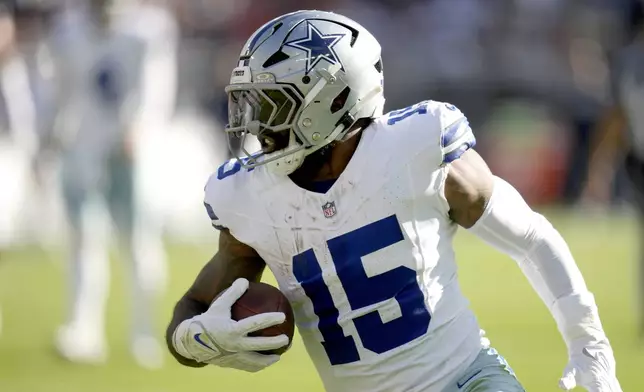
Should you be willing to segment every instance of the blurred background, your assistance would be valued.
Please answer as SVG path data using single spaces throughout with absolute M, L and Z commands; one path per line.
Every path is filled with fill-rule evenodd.
M 596 296 L 618 360 L 618 373 L 625 391 L 644 391 L 638 372 L 644 369 L 644 347 L 638 337 L 644 331 L 641 257 L 644 188 L 644 16 L 642 0 L 18 0 L 0 0 L 0 392 L 97 391 L 180 391 L 203 388 L 225 391 L 321 391 L 321 384 L 299 343 L 277 365 L 260 374 L 248 375 L 219 369 L 193 370 L 177 366 L 165 351 L 162 334 L 174 304 L 216 248 L 216 236 L 203 209 L 202 193 L 206 178 L 230 155 L 223 130 L 228 109 L 224 89 L 243 43 L 257 28 L 275 16 L 299 9 L 324 9 L 346 14 L 368 28 L 382 44 L 387 111 L 428 99 L 451 102 L 467 115 L 478 138 L 478 149 L 496 173 L 515 185 L 530 203 L 551 218 L 567 240 Z M 553 391 L 568 358 L 548 313 L 512 263 L 463 233 L 457 242 L 462 283 L 494 345 L 506 356 L 529 391 Z

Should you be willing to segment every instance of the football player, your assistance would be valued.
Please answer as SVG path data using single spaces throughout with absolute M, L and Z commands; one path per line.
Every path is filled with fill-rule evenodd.
M 246 291 L 249 281 L 258 281 L 266 265 L 293 306 L 299 331 L 327 391 L 524 391 L 506 361 L 488 344 L 459 286 L 452 240 L 459 225 L 515 259 L 551 312 L 568 347 L 569 361 L 559 385 L 567 390 L 580 386 L 594 392 L 622 391 L 616 378 L 613 352 L 601 324 L 596 304 L 564 240 L 544 217 L 531 210 L 513 186 L 493 175 L 474 149 L 475 137 L 464 114 L 451 104 L 427 101 L 383 115 L 383 69 L 380 46 L 372 35 L 353 20 L 330 12 L 300 11 L 276 18 L 259 29 L 245 44 L 227 90 L 229 97 L 229 133 L 240 137 L 257 136 L 263 149 L 226 163 L 213 174 L 205 188 L 205 205 L 214 226 L 220 230 L 219 250 L 177 305 L 166 335 L 171 352 L 181 364 L 194 367 L 213 365 L 256 372 L 278 361 L 280 356 L 256 353 L 289 344 L 287 336 L 248 337 L 249 332 L 283 322 L 284 314 L 268 312 L 239 321 L 231 320 L 230 306 Z
M 69 229 L 69 299 L 67 319 L 57 332 L 55 343 L 58 351 L 63 357 L 73 362 L 102 363 L 108 354 L 105 333 L 105 317 L 110 279 L 108 253 L 110 236 L 106 214 L 96 213 L 96 205 L 107 211 L 115 226 L 120 246 L 131 273 L 132 311 L 131 352 L 137 363 L 145 368 L 158 368 L 162 363 L 162 346 L 153 332 L 151 310 L 157 290 L 155 277 L 162 275 L 163 263 L 156 263 L 158 253 L 150 243 L 136 197 L 135 166 L 139 128 L 137 123 L 142 113 L 146 94 L 142 79 L 150 72 L 145 66 L 147 48 L 144 42 L 132 34 L 124 32 L 117 27 L 112 0 L 91 0 L 76 8 L 70 7 L 60 14 L 56 20 L 53 37 L 56 75 L 60 100 L 59 131 L 63 152 L 61 172 L 63 198 Z

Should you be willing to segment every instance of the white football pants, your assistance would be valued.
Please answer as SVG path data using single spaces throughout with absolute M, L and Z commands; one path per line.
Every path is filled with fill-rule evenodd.
M 166 269 L 160 222 L 156 222 L 145 206 L 145 202 L 135 197 L 133 178 L 133 166 L 129 159 L 122 154 L 118 154 L 102 161 L 95 159 L 79 159 L 79 154 L 72 152 L 65 157 L 62 170 L 63 192 L 69 227 L 69 284 L 70 294 L 67 327 L 94 342 L 103 341 L 105 334 L 105 314 L 110 282 L 109 253 L 110 237 L 110 216 L 116 230 L 121 259 L 126 261 L 129 271 L 131 287 L 130 295 L 132 330 L 133 339 L 143 336 L 153 336 L 153 298 L 165 285 Z

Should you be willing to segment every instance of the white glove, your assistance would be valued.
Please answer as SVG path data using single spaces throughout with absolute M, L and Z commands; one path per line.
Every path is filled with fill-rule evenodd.
M 568 391 L 578 386 L 584 388 L 590 392 L 623 392 L 616 376 L 616 364 L 611 346 L 602 327 L 594 297 L 590 292 L 583 292 L 558 299 L 551 309 L 563 338 L 567 346 L 570 360 L 559 383 L 561 389 Z
M 588 392 L 622 392 L 621 387 L 616 377 L 616 365 L 612 349 L 607 339 L 593 344 L 572 344 L 572 347 L 577 346 L 571 354 L 569 362 L 559 383 L 561 389 L 568 391 L 573 389 L 578 386 L 585 388 Z
M 284 334 L 272 337 L 248 337 L 249 333 L 283 323 L 285 319 L 285 314 L 280 312 L 258 314 L 238 321 L 231 319 L 231 307 L 245 292 L 248 288 L 249 284 L 248 280 L 241 278 L 236 280 L 233 284 L 216 299 L 205 313 L 184 321 L 176 328 L 173 337 L 173 344 L 177 352 L 184 357 L 202 363 L 206 363 L 222 367 L 233 368 L 250 372 L 256 372 L 275 363 L 280 359 L 280 355 L 265 355 L 255 352 L 276 349 L 289 344 L 289 338 Z

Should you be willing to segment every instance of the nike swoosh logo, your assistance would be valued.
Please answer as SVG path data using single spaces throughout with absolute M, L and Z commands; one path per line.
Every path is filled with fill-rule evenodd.
M 462 382 L 457 382 L 457 387 L 460 389 L 464 386 L 475 377 L 481 373 L 482 371 L 483 370 L 478 370 L 478 371 L 471 375 L 468 379 L 461 383 Z
M 215 351 L 217 350 L 215 350 L 204 342 L 201 338 L 201 333 L 198 333 L 194 335 L 194 340 L 198 342 L 201 345 L 209 349 L 210 350 Z
M 594 360 L 598 360 L 598 358 L 597 356 L 592 354 L 585 346 L 582 351 L 582 353 L 588 357 L 589 357 Z
M 610 372 L 611 366 L 609 361 L 604 352 L 600 350 L 583 348 L 582 350 L 582 354 L 594 360 L 603 367 L 605 371 Z

